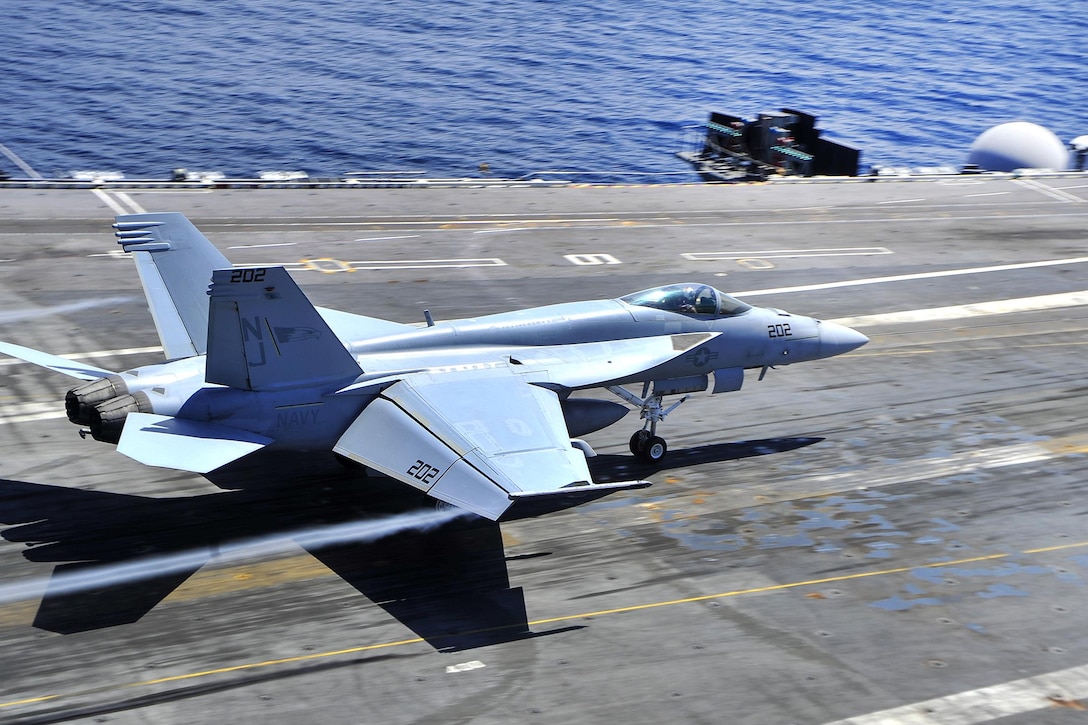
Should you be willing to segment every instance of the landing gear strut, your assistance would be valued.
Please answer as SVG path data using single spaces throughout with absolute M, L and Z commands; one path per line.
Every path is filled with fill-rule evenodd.
M 619 386 L 609 386 L 608 390 L 629 403 L 640 408 L 640 416 L 645 422 L 643 428 L 632 435 L 629 444 L 632 454 L 648 463 L 659 463 L 665 456 L 668 449 L 666 441 L 655 433 L 657 424 L 689 397 L 685 396 L 667 408 L 662 407 L 663 395 L 656 393 L 648 396 L 649 384 L 644 387 L 642 399 Z

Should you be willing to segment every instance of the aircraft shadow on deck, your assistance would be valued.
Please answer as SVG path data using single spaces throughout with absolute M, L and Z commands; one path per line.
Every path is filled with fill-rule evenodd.
M 327 457 L 261 452 L 206 476 L 224 492 L 177 498 L 156 498 L 0 479 L 0 524 L 7 525 L 0 538 L 28 545 L 23 555 L 30 561 L 56 564 L 33 624 L 40 629 L 68 634 L 136 622 L 215 556 L 220 546 L 234 542 L 430 508 L 434 501 L 398 482 L 378 476 L 364 477 Z M 402 531 L 374 541 L 308 547 L 309 552 L 367 597 L 437 649 L 451 651 L 538 636 L 529 629 L 523 589 L 511 587 L 499 524 L 470 514 L 426 531 Z M 659 465 L 640 464 L 627 455 L 604 455 L 590 460 L 595 481 L 619 480 L 660 470 L 783 452 L 818 443 L 823 438 L 786 438 L 717 444 L 675 451 Z M 104 565 L 126 565 L 167 556 L 172 565 L 129 580 L 72 587 L 70 578 L 83 572 L 94 580 Z M 585 490 L 564 501 L 549 500 L 542 509 L 529 502 L 509 518 L 535 516 L 606 495 Z M 187 554 L 179 565 L 174 554 Z
M 619 481 L 641 476 L 650 476 L 653 472 L 783 453 L 823 442 L 824 437 L 788 437 L 712 444 L 685 449 L 671 449 L 665 459 L 656 464 L 644 463 L 629 455 L 599 455 L 588 460 L 595 481 L 602 482 Z
M 397 482 L 343 469 L 330 458 L 279 457 L 274 453 L 222 469 L 207 476 L 225 492 L 178 498 L 153 498 L 0 479 L 0 523 L 8 525 L 0 534 L 5 540 L 28 544 L 23 554 L 29 561 L 57 563 L 34 621 L 35 627 L 61 633 L 72 633 L 136 622 L 212 558 L 219 547 L 231 542 L 433 508 L 434 501 Z M 307 547 L 311 554 L 437 649 L 456 650 L 536 636 L 528 627 L 523 589 L 511 587 L 498 523 L 467 515 L 426 531 L 402 531 L 374 541 Z M 161 557 L 173 563 L 161 572 L 142 575 L 136 580 L 71 588 L 72 574 L 102 572 L 104 565 L 123 565 Z M 180 566 L 175 555 L 186 552 Z

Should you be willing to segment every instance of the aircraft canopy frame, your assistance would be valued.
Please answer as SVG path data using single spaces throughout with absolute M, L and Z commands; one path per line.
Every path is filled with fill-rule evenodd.
M 633 293 L 619 298 L 623 302 L 631 306 L 647 307 L 682 314 L 694 314 L 702 316 L 729 317 L 741 315 L 753 308 L 749 305 L 708 285 L 697 283 L 681 283 L 652 288 Z

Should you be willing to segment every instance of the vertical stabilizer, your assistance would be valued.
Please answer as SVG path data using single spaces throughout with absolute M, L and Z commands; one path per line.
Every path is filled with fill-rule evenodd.
M 358 376 L 361 371 L 353 356 L 336 336 L 283 267 L 218 269 L 212 275 L 207 353 L 206 381 L 241 389 L 261 390 L 344 381 Z
M 207 285 L 214 270 L 232 266 L 229 261 L 212 244 L 182 213 L 149 213 L 118 216 L 114 225 L 119 244 L 134 257 L 149 306 L 167 358 L 176 359 L 202 354 L 207 351 L 208 310 Z

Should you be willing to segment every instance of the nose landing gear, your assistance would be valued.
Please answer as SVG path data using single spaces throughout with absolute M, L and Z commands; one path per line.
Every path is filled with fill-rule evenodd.
M 640 408 L 640 416 L 645 422 L 643 428 L 632 435 L 629 444 L 632 454 L 644 461 L 652 464 L 660 462 L 665 456 L 668 449 L 666 441 L 656 434 L 657 423 L 662 420 L 677 407 L 688 399 L 687 395 L 667 408 L 663 408 L 663 394 L 657 393 L 647 396 L 648 386 L 644 390 L 645 397 L 641 398 L 618 386 L 610 386 L 608 390 L 629 403 Z
M 632 454 L 648 463 L 656 463 L 662 460 L 667 452 L 667 443 L 663 438 L 653 435 L 651 431 L 643 429 L 633 433 L 629 444 Z

